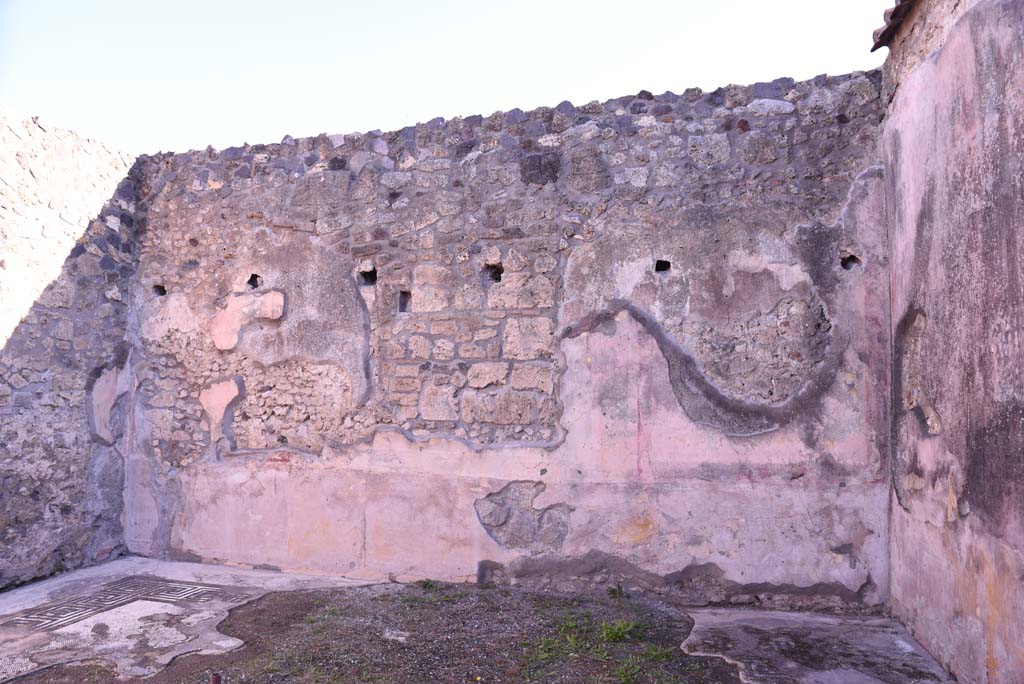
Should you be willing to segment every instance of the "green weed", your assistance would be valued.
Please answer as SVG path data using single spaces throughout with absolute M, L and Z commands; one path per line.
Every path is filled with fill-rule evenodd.
M 602 638 L 605 642 L 612 643 L 625 641 L 637 637 L 641 629 L 641 625 L 637 622 L 622 620 L 617 620 L 613 622 L 601 622 L 600 629 Z

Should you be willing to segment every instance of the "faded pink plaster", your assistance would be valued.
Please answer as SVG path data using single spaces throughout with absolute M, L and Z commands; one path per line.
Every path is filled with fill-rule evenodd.
M 892 610 L 935 657 L 967 684 L 1018 684 L 1024 681 L 1024 533 L 1019 524 L 1019 494 L 1014 497 L 1014 458 L 1020 459 L 1020 446 L 1010 437 L 985 437 L 1001 427 L 992 416 L 1024 399 L 1021 383 L 1020 190 L 1024 136 L 1024 66 L 1021 62 L 1024 15 L 1019 1 L 983 0 L 965 11 L 945 35 L 945 43 L 904 77 L 892 104 L 883 136 L 891 230 L 893 327 L 905 326 L 903 337 L 897 340 L 898 382 L 892 526 Z M 912 405 L 928 412 L 916 417 Z
M 878 586 L 870 601 L 883 601 L 887 591 L 887 484 L 872 477 L 847 477 L 842 483 L 823 478 L 795 428 L 751 440 L 734 440 L 688 421 L 675 404 L 664 358 L 649 335 L 626 314 L 616 320 L 614 333 L 593 332 L 562 343 L 568 367 L 564 381 L 566 440 L 558 449 L 518 448 L 513 459 L 505 449 L 474 450 L 459 442 L 440 438 L 412 441 L 398 431 L 379 431 L 371 443 L 327 450 L 317 459 L 284 450 L 226 457 L 219 463 L 199 462 L 181 471 L 180 511 L 173 530 L 173 546 L 181 552 L 209 558 L 321 573 L 382 573 L 464 580 L 475 577 L 479 560 L 510 561 L 526 552 L 499 546 L 477 521 L 473 502 L 515 480 L 542 480 L 547 488 L 533 504 L 536 508 L 567 501 L 571 508 L 569 532 L 558 554 L 570 558 L 596 549 L 621 557 L 653 572 L 669 573 L 693 563 L 716 562 L 737 582 L 755 574 L 759 581 L 805 585 L 835 581 L 857 590 L 870 574 Z M 601 395 L 622 390 L 642 403 L 602 409 Z M 856 545 L 857 567 L 832 549 L 847 543 Z M 863 453 L 839 454 L 845 462 L 863 463 Z M 847 417 L 843 431 L 857 430 L 861 417 Z
M 229 405 L 239 397 L 242 393 L 241 381 L 237 378 L 230 378 L 212 383 L 199 393 L 199 401 L 206 413 L 209 422 L 210 442 L 216 442 L 224 436 L 224 424 L 225 413 Z
M 285 293 L 275 290 L 265 292 L 236 294 L 229 297 L 224 308 L 219 311 L 210 322 L 210 333 L 217 350 L 232 350 L 239 342 L 242 329 L 251 322 L 258 320 L 278 320 L 284 315 Z

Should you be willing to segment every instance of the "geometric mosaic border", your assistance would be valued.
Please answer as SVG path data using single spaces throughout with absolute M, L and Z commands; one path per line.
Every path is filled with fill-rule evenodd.
M 201 603 L 216 600 L 232 603 L 245 602 L 251 595 L 235 587 L 170 580 L 150 576 L 140 575 L 127 577 L 104 585 L 93 593 L 43 605 L 21 612 L 0 623 L 0 626 L 28 627 L 33 631 L 48 631 L 66 626 L 111 609 L 123 606 L 138 600 L 145 600 L 175 604 L 182 603 Z

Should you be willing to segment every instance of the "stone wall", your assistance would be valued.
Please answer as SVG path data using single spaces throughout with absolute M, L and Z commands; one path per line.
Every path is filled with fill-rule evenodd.
M 131 238 L 135 211 L 133 182 L 124 179 L 131 160 L 93 140 L 31 120 L 0 113 L 0 588 L 117 555 L 123 549 L 122 506 L 123 460 L 117 445 L 124 423 L 121 406 L 114 404 L 128 351 L 126 339 L 128 279 L 132 272 Z
M 383 572 L 453 578 L 623 578 L 706 600 L 856 607 L 883 602 L 888 592 L 888 269 L 875 152 L 880 114 L 879 73 L 654 96 L 646 92 L 608 102 L 433 121 L 387 134 L 341 135 L 144 158 L 139 163 L 148 215 L 133 296 L 139 316 L 130 339 L 138 355 L 130 396 L 134 433 L 127 474 L 126 541 L 134 552 L 328 572 Z
M 940 49 L 905 72 L 885 124 L 884 147 L 892 240 L 894 363 L 894 487 L 892 542 L 892 610 L 937 657 L 967 683 L 1014 684 L 1024 681 L 1024 359 L 1020 333 L 1024 312 L 1024 117 L 1024 4 L 1010 0 L 983 0 L 962 13 L 947 14 Z M 941 3 L 924 3 L 936 23 Z M 914 57 L 893 52 L 892 59 L 911 65 Z
M 883 66 L 883 91 L 886 102 L 890 104 L 899 86 L 914 68 L 941 48 L 959 17 L 980 0 L 918 0 L 903 20 L 889 46 L 889 53 Z
M 0 115 L 0 588 L 124 552 L 305 571 L 547 584 L 643 586 L 682 601 L 861 610 L 886 603 L 963 682 L 1011 684 L 1024 680 L 1024 516 L 1021 240 L 1024 200 L 1024 8 L 1013 0 L 921 0 L 898 30 L 882 77 L 873 73 L 619 98 L 608 102 L 433 121 L 394 132 L 328 136 L 223 150 L 128 159 L 68 132 Z

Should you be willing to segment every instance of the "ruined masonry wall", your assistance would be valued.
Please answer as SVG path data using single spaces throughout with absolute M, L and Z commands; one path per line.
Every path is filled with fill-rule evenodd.
M 327 572 L 389 572 L 464 578 L 485 571 L 517 577 L 582 573 L 574 563 L 597 554 L 595 578 L 618 568 L 634 580 L 688 588 L 695 596 L 861 605 L 883 601 L 887 591 L 886 487 L 888 344 L 884 234 L 875 200 L 881 172 L 873 167 L 880 113 L 879 73 L 660 94 L 643 93 L 606 102 L 433 121 L 390 133 L 340 135 L 142 158 L 140 191 L 147 213 L 133 298 L 139 316 L 129 335 L 139 355 L 131 396 L 135 437 L 128 463 L 127 545 L 139 553 L 256 563 Z M 769 560 L 785 547 L 786 564 Z
M 115 556 L 123 550 L 122 507 L 123 459 L 118 446 L 125 419 L 111 399 L 118 386 L 110 369 L 122 366 L 127 358 L 128 279 L 132 272 L 131 238 L 135 208 L 133 183 L 125 178 L 132 160 L 94 141 L 32 119 L 25 120 L 0 112 L 0 588 Z
M 694 355 L 702 370 L 728 398 L 765 406 L 765 417 L 708 418 L 737 433 L 757 433 L 785 421 L 771 412 L 797 396 L 826 357 L 831 276 L 814 288 L 806 265 L 783 266 L 743 243 L 774 241 L 772 252 L 816 248 L 786 244 L 805 221 L 803 241 L 838 239 L 810 234 L 836 220 L 854 175 L 862 169 L 875 141 L 877 84 L 862 76 L 816 88 L 814 84 L 766 84 L 752 95 L 745 88 L 657 100 L 644 96 L 585 106 L 439 121 L 386 135 L 331 136 L 249 148 L 171 155 L 142 163 L 152 187 L 148 229 L 142 245 L 140 340 L 150 356 L 177 369 L 151 382 L 190 390 L 153 423 L 179 429 L 161 432 L 157 453 L 175 465 L 197 460 L 207 447 L 200 390 L 224 374 L 247 379 L 225 431 L 236 449 L 294 448 L 318 454 L 326 442 L 351 443 L 382 425 L 395 425 L 415 435 L 447 434 L 475 445 L 560 442 L 557 343 L 617 299 L 642 299 L 647 308 L 662 308 L 659 322 Z M 744 301 L 758 275 L 787 295 L 776 301 Z M 736 346 L 743 337 L 769 343 Z M 627 268 L 636 282 L 618 283 Z

